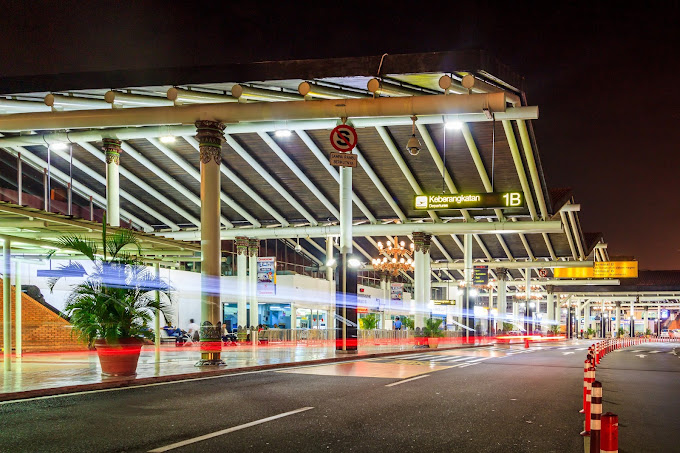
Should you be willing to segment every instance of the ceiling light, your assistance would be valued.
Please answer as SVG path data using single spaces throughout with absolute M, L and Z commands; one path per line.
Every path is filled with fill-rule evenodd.
M 358 268 L 361 266 L 361 262 L 359 259 L 355 258 L 349 258 L 347 264 L 348 262 L 348 266 L 352 268 Z
M 291 136 L 291 131 L 287 129 L 281 129 L 275 131 L 275 136 L 281 138 L 286 138 Z
M 461 121 L 457 120 L 446 120 L 445 125 L 446 129 L 453 130 L 458 130 L 462 129 L 463 124 Z
M 176 139 L 176 137 L 172 135 L 167 135 L 169 136 L 164 136 L 160 137 L 160 141 L 165 144 L 175 143 Z
M 473 289 L 470 290 L 469 295 L 473 297 L 478 295 L 478 290 L 473 288 Z
M 68 147 L 69 146 L 65 143 L 61 142 L 55 142 L 57 143 L 50 144 L 49 147 L 51 150 L 56 151 L 63 151 L 67 149 Z
M 329 267 L 331 267 L 335 265 L 336 263 L 336 261 L 333 257 L 326 262 L 326 266 Z

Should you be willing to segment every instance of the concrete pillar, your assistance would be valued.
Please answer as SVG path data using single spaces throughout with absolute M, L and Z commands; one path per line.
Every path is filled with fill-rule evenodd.
M 352 239 L 352 224 L 353 220 L 352 209 L 352 167 L 340 167 L 339 202 L 340 210 L 340 255 L 337 284 L 336 312 L 342 319 L 336 331 L 336 352 L 356 353 L 358 351 L 356 340 L 358 334 L 356 324 L 358 320 L 356 310 L 357 270 L 347 267 L 353 250 Z
M 390 302 L 390 295 L 388 275 L 385 273 L 380 273 L 380 297 L 383 302 L 383 316 L 382 329 L 388 329 L 388 319 L 391 315 L 390 310 L 391 309 Z
M 242 237 L 237 237 L 236 242 L 237 258 L 236 262 L 237 266 L 237 326 L 245 328 L 248 325 L 247 312 L 248 286 L 247 281 L 248 268 L 247 267 L 248 245 L 249 243 L 248 238 Z
M 201 346 L 201 360 L 197 365 L 225 365 L 221 358 L 221 330 L 216 324 L 221 321 L 220 281 L 221 270 L 220 207 L 220 196 L 221 188 L 220 183 L 221 147 L 223 136 L 224 124 L 214 121 L 202 120 L 195 123 L 197 130 L 196 138 L 199 143 L 200 164 L 201 222 L 201 309 L 202 321 L 200 330 Z
M 103 148 L 106 158 L 106 188 L 107 210 L 107 223 L 111 226 L 120 227 L 119 186 L 119 171 L 121 147 L 121 140 L 109 138 L 103 138 Z
M 334 331 L 335 327 L 335 311 L 336 287 L 334 279 L 335 265 L 335 258 L 333 237 L 326 237 L 326 277 L 329 283 L 329 306 L 327 327 L 330 331 Z
M 621 324 L 621 302 L 617 301 L 616 304 L 615 315 L 616 319 L 615 326 L 615 335 L 618 339 L 619 335 L 619 331 Z
M 23 179 L 22 162 L 21 153 L 17 153 L 17 204 L 22 206 L 23 202 L 22 194 L 23 192 Z
M 15 341 L 15 353 L 17 358 L 22 358 L 22 302 L 21 279 L 21 263 L 17 260 L 15 263 L 15 328 L 16 332 Z
M 531 268 L 525 268 L 525 290 L 526 302 L 525 307 L 523 324 L 528 331 L 533 330 L 533 323 L 532 319 L 530 315 L 531 311 L 532 311 L 530 307 L 531 301 Z
M 154 343 L 155 361 L 158 363 L 160 360 L 161 330 L 161 325 L 160 318 L 161 314 L 159 309 L 155 309 L 154 330 Z M 160 280 L 160 263 L 156 262 L 154 264 L 154 273 L 156 278 Z M 155 298 L 156 304 L 160 304 L 160 292 L 155 290 Z
M 4 371 L 7 372 L 11 371 L 11 286 L 11 263 L 10 259 L 11 255 L 11 245 L 9 239 L 3 240 L 3 355 Z
M 474 299 L 471 297 L 470 292 L 472 285 L 472 270 L 473 266 L 472 245 L 472 234 L 464 234 L 464 275 L 465 281 L 463 305 L 463 312 L 464 320 L 463 324 L 467 326 L 468 328 L 465 333 L 466 342 L 469 341 L 469 338 L 475 336 Z
M 543 324 L 547 326 L 548 331 L 555 325 L 560 325 L 556 321 L 556 316 L 555 297 L 552 286 L 548 285 L 547 290 L 547 314 L 546 312 L 547 322 Z
M 259 240 L 255 239 L 250 239 L 248 248 L 249 252 L 249 274 L 248 278 L 250 313 L 250 317 L 249 324 L 251 328 L 257 328 L 258 323 L 258 309 L 257 286 L 257 262 L 259 251 Z
M 425 319 L 429 313 L 428 305 L 430 298 L 430 269 L 431 269 L 429 252 L 431 236 L 424 233 L 417 232 L 413 234 L 414 252 L 414 274 L 415 278 L 414 287 L 415 309 L 416 309 L 415 318 L 415 327 L 423 328 L 425 324 Z
M 630 325 L 629 332 L 631 337 L 635 337 L 635 302 L 631 300 L 630 308 L 630 312 L 629 316 L 630 318 Z
M 648 328 L 648 310 L 646 306 L 643 311 L 643 330 L 642 334 L 645 335 Z
M 497 269 L 496 273 L 498 277 L 497 296 L 498 324 L 497 328 L 502 330 L 502 323 L 507 321 L 507 298 L 506 294 L 508 273 L 505 269 Z

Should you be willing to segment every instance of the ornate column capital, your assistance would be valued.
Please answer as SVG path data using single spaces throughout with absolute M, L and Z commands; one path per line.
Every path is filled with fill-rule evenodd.
M 416 252 L 421 251 L 424 253 L 429 253 L 431 242 L 431 235 L 421 232 L 413 232 L 413 239 L 414 247 Z
M 249 255 L 250 257 L 254 257 L 258 256 L 259 250 L 259 240 L 257 239 L 249 239 L 248 242 L 248 249 Z
M 200 120 L 195 122 L 197 130 L 196 138 L 199 144 L 200 161 L 204 164 L 206 164 L 213 160 L 219 165 L 221 162 L 221 145 L 224 138 L 223 132 L 225 128 L 224 124 L 220 122 L 204 120 Z
M 507 280 L 508 270 L 505 268 L 497 268 L 495 271 L 497 275 L 497 279 L 500 281 L 505 281 Z
M 248 251 L 249 239 L 246 237 L 236 237 L 235 241 L 237 250 L 237 255 L 243 255 L 247 256 L 248 255 Z
M 103 138 L 103 146 L 102 148 L 105 153 L 106 161 L 107 164 L 114 163 L 118 165 L 120 164 L 120 155 L 122 151 L 121 146 L 121 140 L 110 138 Z

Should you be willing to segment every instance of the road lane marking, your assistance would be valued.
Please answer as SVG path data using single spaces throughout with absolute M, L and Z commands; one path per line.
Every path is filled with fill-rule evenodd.
M 564 352 L 561 354 L 565 355 L 574 354 L 574 352 L 572 351 L 568 352 Z
M 656 351 L 650 351 L 649 354 L 653 354 L 662 352 L 663 351 L 659 351 L 655 350 Z
M 159 453 L 164 452 L 181 447 L 226 434 L 261 424 L 274 420 L 309 410 L 314 408 L 312 407 L 304 407 L 299 409 L 276 415 L 258 420 L 233 427 L 211 433 L 205 435 L 182 441 L 165 446 L 150 450 L 149 453 Z
M 638 354 L 635 356 L 642 358 L 646 357 L 646 355 L 642 354 Z
M 429 377 L 429 375 L 419 375 L 421 376 L 417 376 L 407 379 L 406 379 L 389 384 L 385 385 L 386 387 L 390 387 L 408 382 L 426 377 Z

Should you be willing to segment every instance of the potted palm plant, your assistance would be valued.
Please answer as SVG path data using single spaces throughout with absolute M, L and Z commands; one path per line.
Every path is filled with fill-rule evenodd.
M 156 290 L 169 300 L 171 289 L 168 284 L 157 276 L 137 258 L 122 249 L 127 246 L 134 246 L 141 253 L 139 241 L 132 231 L 122 229 L 107 238 L 104 226 L 101 252 L 96 242 L 74 235 L 63 236 L 57 241 L 60 248 L 74 250 L 86 256 L 92 262 L 92 270 L 88 272 L 80 262 L 74 261 L 59 266 L 63 276 L 74 275 L 84 275 L 84 280 L 74 286 L 67 299 L 64 311 L 79 339 L 96 348 L 104 376 L 134 376 L 144 339 L 153 339 L 153 333 L 149 326 L 155 310 L 159 310 L 168 320 L 170 304 L 155 297 Z M 51 291 L 61 276 L 49 278 L 48 284 Z
M 444 336 L 444 334 L 439 328 L 441 325 L 443 320 L 440 318 L 430 318 L 425 320 L 425 326 L 423 330 L 424 335 L 428 338 L 428 344 L 430 348 L 437 348 L 439 343 L 439 338 Z

